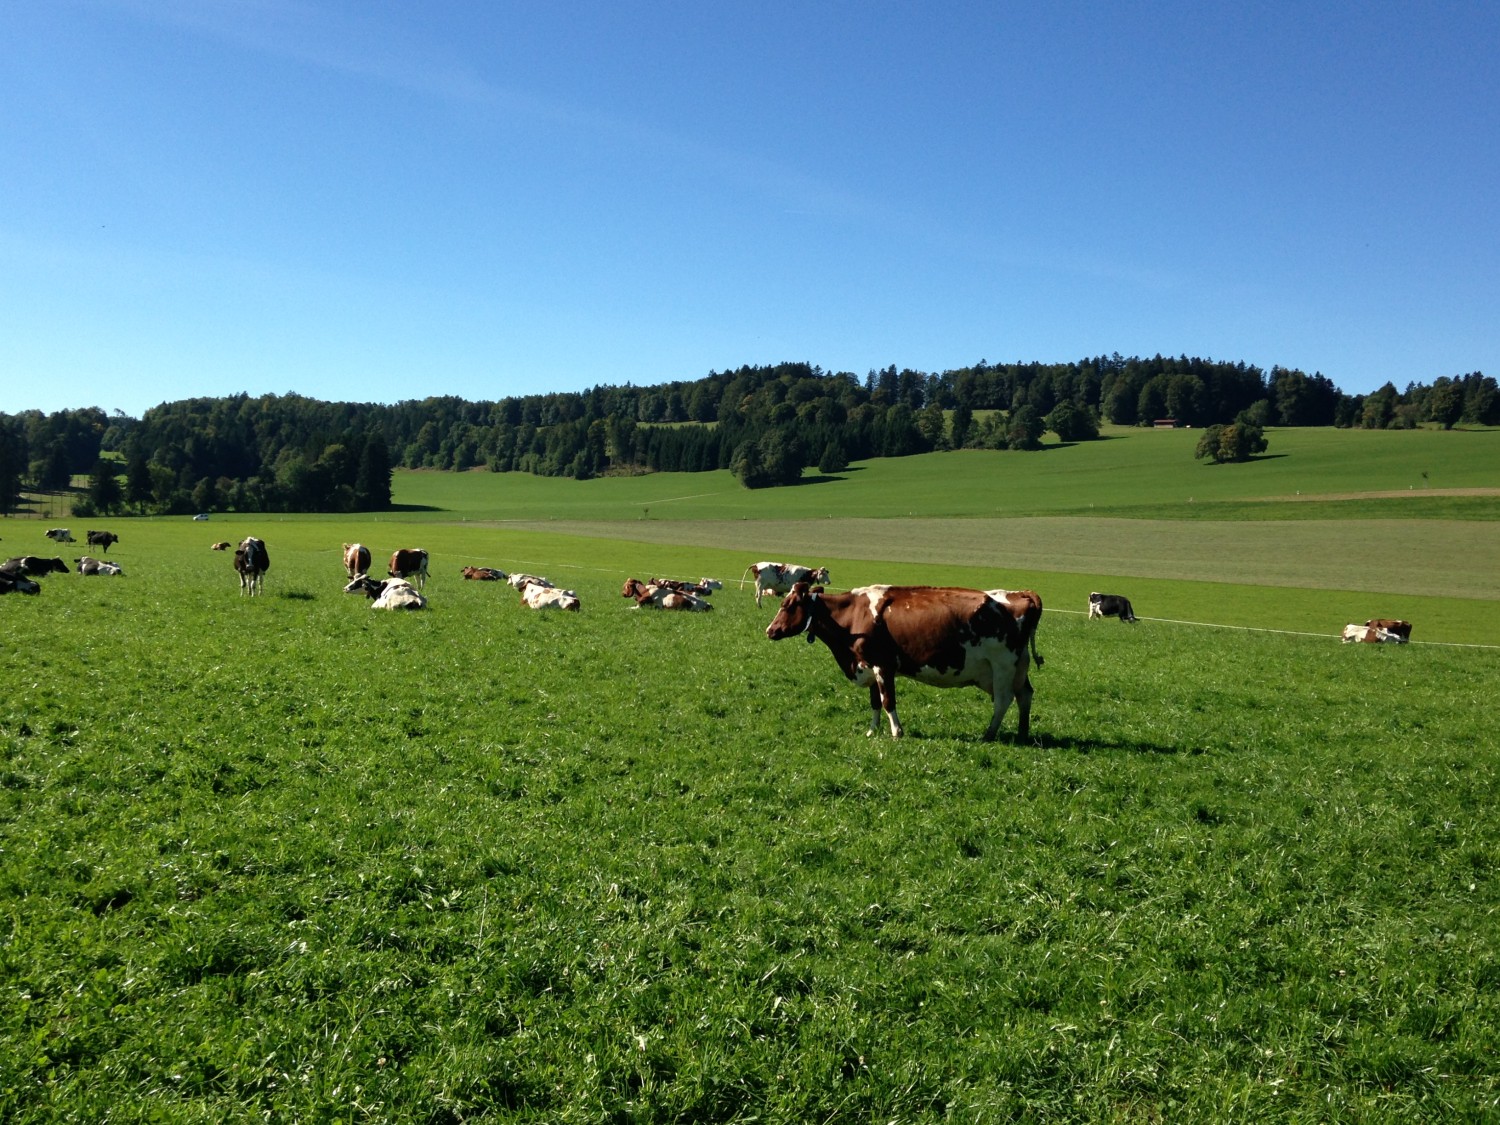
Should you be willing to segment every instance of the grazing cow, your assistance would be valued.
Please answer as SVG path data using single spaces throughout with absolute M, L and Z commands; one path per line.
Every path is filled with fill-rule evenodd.
M 39 583 L 18 573 L 0 571 L 0 595 L 15 593 L 35 595 L 39 593 L 41 588 Z
M 234 565 L 240 577 L 242 595 L 255 596 L 261 591 L 264 573 L 269 570 L 269 557 L 264 542 L 254 537 L 247 537 L 240 544 L 234 555 Z
M 779 596 L 788 593 L 797 582 L 804 582 L 810 584 L 826 584 L 830 581 L 828 568 L 824 567 L 810 568 L 799 565 L 763 561 L 751 565 L 741 577 L 741 588 L 747 576 L 754 575 L 756 605 L 760 606 L 763 594 L 769 593 Z
M 654 579 L 647 583 L 631 577 L 622 587 L 622 596 L 636 599 L 636 608 L 644 607 L 699 612 L 710 611 L 714 606 L 694 592 L 696 588 L 682 583 L 662 583 Z
M 406 579 L 415 578 L 417 588 L 424 588 L 428 575 L 428 552 L 423 549 L 397 549 L 391 556 L 388 572 L 391 577 Z
M 1013 697 L 1018 705 L 1017 741 L 1028 737 L 1033 688 L 1028 677 L 1031 657 L 1041 664 L 1034 637 L 1042 612 L 1040 599 L 1028 591 L 1007 592 L 1007 602 L 980 590 L 948 587 L 870 586 L 839 595 L 819 592 L 804 582 L 795 584 L 765 632 L 772 641 L 803 634 L 825 643 L 848 679 L 869 689 L 872 713 L 869 734 L 875 734 L 883 710 L 894 738 L 905 733 L 896 713 L 895 678 L 902 675 L 938 687 L 977 686 L 993 698 L 993 715 L 983 739 L 993 741 Z
M 54 528 L 48 530 L 44 533 L 46 537 L 58 543 L 70 543 L 74 542 L 70 529 L 64 528 Z
M 1124 596 L 1091 592 L 1089 596 L 1088 618 L 1117 616 L 1121 622 L 1137 622 L 1129 599 Z
M 371 609 L 421 609 L 427 605 L 427 599 L 406 580 L 401 578 L 392 578 L 377 580 L 365 575 L 358 575 L 343 589 L 348 593 L 365 593 L 371 600 Z
M 578 612 L 581 607 L 580 601 L 575 592 L 556 588 L 549 583 L 535 582 L 524 582 L 519 588 L 523 604 L 532 609 L 562 609 Z
M 231 548 L 232 544 L 227 541 L 221 541 L 211 545 L 211 550 L 216 551 L 226 551 Z
M 123 569 L 116 564 L 86 556 L 75 559 L 80 575 L 87 576 L 119 576 L 123 574 Z
M 1408 621 L 1396 619 L 1370 619 L 1364 624 L 1368 627 L 1382 631 L 1391 635 L 1390 639 L 1402 644 L 1409 643 L 1412 626 Z
M 371 554 L 368 548 L 359 543 L 344 543 L 343 548 L 343 562 L 349 579 L 368 573 L 371 561 Z
M 104 555 L 110 546 L 119 541 L 120 537 L 109 531 L 87 530 L 86 535 L 87 544 L 91 547 L 98 547 Z
M 485 567 L 464 566 L 461 571 L 462 576 L 465 580 L 486 581 L 506 581 L 507 575 L 501 570 Z
M 15 576 L 44 576 L 50 573 L 70 573 L 61 557 L 47 558 L 31 555 L 11 558 L 0 564 L 0 571 Z

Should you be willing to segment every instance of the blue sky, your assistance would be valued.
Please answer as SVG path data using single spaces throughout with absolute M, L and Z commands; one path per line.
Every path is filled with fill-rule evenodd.
M 1067 361 L 1098 354 L 1183 354 L 1321 372 L 1351 394 L 1477 370 L 1500 376 L 1500 6 L 1493 3 L 780 3 L 412 3 L 407 0 L 0 0 L 0 411 L 96 406 L 138 416 L 154 404 L 186 397 L 295 392 L 323 399 L 389 402 L 449 393 L 471 399 L 703 377 L 711 370 L 797 359 L 860 375 L 889 364 L 935 372 L 980 361 Z

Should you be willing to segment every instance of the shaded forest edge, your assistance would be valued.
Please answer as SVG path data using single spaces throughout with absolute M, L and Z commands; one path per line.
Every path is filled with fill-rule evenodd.
M 0 511 L 13 511 L 25 489 L 55 492 L 87 473 L 88 484 L 72 507 L 75 515 L 233 511 L 378 511 L 391 506 L 391 474 L 396 467 L 464 471 L 477 467 L 583 479 L 612 474 L 729 469 L 750 488 L 795 482 L 807 468 L 834 474 L 856 461 L 963 448 L 1035 450 L 1049 431 L 1064 443 L 1097 439 L 1100 423 L 1149 426 L 1160 422 L 1257 432 L 1267 426 L 1332 426 L 1376 429 L 1500 424 L 1500 394 L 1495 379 L 1476 372 L 1397 390 L 1390 382 L 1368 395 L 1347 395 L 1321 374 L 1184 357 L 1125 358 L 1118 354 L 1062 364 L 978 364 L 937 374 L 890 367 L 858 377 L 803 363 L 747 366 L 689 381 L 637 387 L 630 384 L 475 402 L 448 395 L 388 404 L 326 402 L 292 394 L 188 399 L 156 406 L 139 419 L 97 409 L 0 414 Z

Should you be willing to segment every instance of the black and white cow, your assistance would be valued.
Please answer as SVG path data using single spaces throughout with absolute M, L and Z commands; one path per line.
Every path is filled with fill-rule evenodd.
M 102 553 L 107 554 L 108 548 L 119 541 L 120 537 L 112 532 L 100 530 L 87 530 L 86 535 L 87 544 L 91 547 L 98 547 Z
M 1123 622 L 1137 622 L 1129 599 L 1124 596 L 1091 592 L 1089 596 L 1088 618 L 1116 616 Z
M 259 538 L 247 537 L 240 544 L 234 554 L 234 565 L 240 577 L 242 595 L 254 596 L 261 592 L 263 576 L 269 569 L 269 557 L 265 544 Z

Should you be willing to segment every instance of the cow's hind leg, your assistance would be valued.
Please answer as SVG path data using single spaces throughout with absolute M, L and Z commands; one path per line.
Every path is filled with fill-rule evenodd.
M 996 739 L 1005 713 L 1009 706 L 1013 695 L 1012 681 L 998 669 L 994 669 L 992 684 L 988 690 L 993 700 L 993 717 L 983 736 L 983 741 L 992 741 Z

